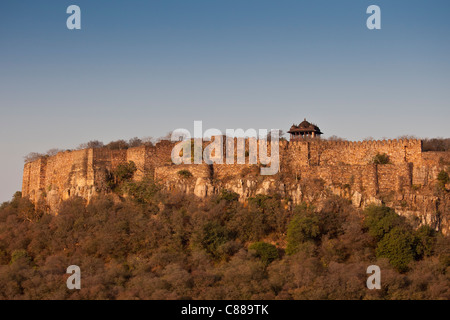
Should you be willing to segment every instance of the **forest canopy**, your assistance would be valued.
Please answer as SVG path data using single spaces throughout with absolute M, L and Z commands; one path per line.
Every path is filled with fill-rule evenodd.
M 2 203 L 0 211 L 0 299 L 450 299 L 450 247 L 448 238 L 426 226 L 415 229 L 392 209 L 381 206 L 372 206 L 363 211 L 354 208 L 346 200 L 337 197 L 329 198 L 320 210 L 304 204 L 290 208 L 281 197 L 260 195 L 245 204 L 240 203 L 230 190 L 204 201 L 189 195 L 164 193 L 153 182 L 147 180 L 140 182 L 127 182 L 121 187 L 130 195 L 121 201 L 111 195 L 95 198 L 88 204 L 80 198 L 73 198 L 63 203 L 58 215 L 45 214 L 17 193 L 10 202 Z M 366 288 L 367 267 L 374 264 L 380 266 L 382 274 L 382 290 L 370 290 Z M 68 290 L 66 286 L 66 270 L 69 265 L 80 265 L 82 290 Z

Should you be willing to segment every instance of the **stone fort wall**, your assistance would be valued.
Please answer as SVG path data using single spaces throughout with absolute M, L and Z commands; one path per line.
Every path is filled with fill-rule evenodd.
M 312 141 L 280 141 L 280 178 L 293 183 L 306 179 L 321 179 L 328 185 L 344 185 L 371 195 L 390 190 L 396 191 L 413 184 L 425 185 L 434 179 L 437 172 L 433 167 L 433 157 L 422 157 L 422 140 L 396 140 L 355 142 L 311 140 Z M 254 177 L 259 175 L 258 165 L 218 164 L 210 165 L 172 165 L 170 156 L 174 144 L 168 141 L 162 141 L 153 146 L 142 146 L 125 150 L 111 150 L 104 148 L 61 152 L 54 156 L 44 158 L 25 164 L 23 176 L 22 195 L 36 202 L 43 197 L 51 204 L 77 195 L 89 200 L 93 196 L 106 190 L 106 176 L 121 164 L 132 160 L 138 168 L 133 179 L 140 180 L 147 176 L 163 181 L 176 183 L 180 177 L 177 172 L 183 169 L 191 171 L 193 175 L 192 181 L 221 181 L 244 178 L 249 175 Z M 377 153 L 386 153 L 390 159 L 390 165 L 373 165 L 372 160 Z M 272 178 L 268 176 L 262 179 Z
M 422 160 L 422 140 L 407 140 L 359 141 L 356 142 L 348 141 L 324 141 L 320 140 L 312 141 L 304 141 L 280 142 L 280 153 L 290 157 L 289 161 L 294 164 L 300 166 L 313 165 L 338 165 L 342 164 L 357 165 L 365 165 L 369 163 L 377 153 L 384 153 L 388 155 L 391 163 L 396 164 L 405 163 L 409 162 L 419 164 Z

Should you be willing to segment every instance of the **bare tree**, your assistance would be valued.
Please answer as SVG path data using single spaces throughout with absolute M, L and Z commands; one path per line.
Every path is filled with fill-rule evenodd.
M 147 146 L 153 146 L 154 142 L 154 138 L 150 136 L 142 138 L 142 143 Z
M 283 137 L 285 134 L 286 133 L 282 130 L 278 130 L 278 134 L 279 140 L 287 140 Z M 269 131 L 268 135 L 267 133 L 267 141 L 271 141 L 272 139 L 272 131 Z
M 346 139 L 344 138 L 339 137 L 335 135 L 331 136 L 326 140 L 331 141 L 346 141 Z
M 122 150 L 127 149 L 129 148 L 129 144 L 124 140 L 116 140 L 111 142 L 107 145 L 105 146 L 111 150 Z
M 173 131 L 169 131 L 165 136 L 160 137 L 156 139 L 156 142 L 159 142 L 165 140 L 169 140 L 170 142 L 172 134 Z
M 51 156 L 53 156 L 59 153 L 60 152 L 64 151 L 63 150 L 56 148 L 51 148 L 53 149 L 49 149 L 46 153 L 46 155 Z
M 416 136 L 412 135 L 403 135 L 398 137 L 395 139 L 408 140 L 419 139 Z
M 422 140 L 423 142 L 423 151 L 450 151 L 450 138 L 435 138 L 429 139 L 427 138 Z
M 44 155 L 40 153 L 32 152 L 24 156 L 24 162 L 26 163 L 34 161 L 39 159 L 43 157 L 44 157 Z
M 129 147 L 138 147 L 142 145 L 143 144 L 142 140 L 137 137 L 133 137 L 135 138 L 130 139 L 128 143 L 129 145 Z
M 80 144 L 77 149 L 81 149 L 96 148 L 100 148 L 104 147 L 104 143 L 100 141 L 96 140 L 95 140 L 88 141 L 90 142 Z

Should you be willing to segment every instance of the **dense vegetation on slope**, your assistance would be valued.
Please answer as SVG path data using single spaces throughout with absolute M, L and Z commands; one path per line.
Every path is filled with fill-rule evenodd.
M 320 211 L 305 205 L 290 208 L 284 200 L 273 196 L 257 196 L 244 205 L 238 202 L 236 194 L 225 191 L 213 198 L 201 200 L 189 195 L 163 193 L 154 183 L 147 181 L 138 183 L 124 181 L 116 189 L 114 194 L 97 198 L 87 205 L 82 199 L 75 198 L 64 202 L 58 216 L 44 214 L 18 193 L 0 209 L 0 299 L 317 299 L 450 299 L 450 240 L 427 227 L 415 230 L 391 209 L 386 207 L 371 207 L 362 212 L 355 209 L 344 199 L 330 198 Z M 367 267 L 373 264 L 381 266 L 382 290 L 366 289 Z M 70 265 L 78 265 L 81 269 L 81 290 L 67 290 L 65 269 Z

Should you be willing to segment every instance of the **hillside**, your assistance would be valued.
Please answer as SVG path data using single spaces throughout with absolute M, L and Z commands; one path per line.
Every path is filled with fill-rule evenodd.
M 166 140 L 156 144 L 113 150 L 103 147 L 61 152 L 27 162 L 24 167 L 23 190 L 0 207 L 0 287 L 7 289 L 0 293 L 2 299 L 450 299 L 449 180 L 450 152 L 423 151 L 421 140 L 398 140 L 357 142 L 315 141 L 280 142 L 280 171 L 273 176 L 261 176 L 261 164 L 173 164 L 169 155 L 174 145 Z M 67 291 L 65 269 L 70 265 L 79 265 L 82 271 L 82 290 Z M 382 273 L 382 290 L 368 290 L 366 268 L 374 264 L 380 266 Z M 248 140 L 243 151 L 248 161 Z
M 228 191 L 204 200 L 189 194 L 164 192 L 150 181 L 139 182 L 123 181 L 113 195 L 94 197 L 87 206 L 86 201 L 78 197 L 63 201 L 57 216 L 34 210 L 34 205 L 18 193 L 11 202 L 3 204 L 0 209 L 0 277 L 0 299 L 450 299 L 450 239 L 426 226 L 416 229 L 388 207 L 369 206 L 365 211 L 358 210 L 346 200 L 338 197 L 328 198 L 320 209 L 303 204 L 290 209 L 285 200 L 275 196 L 259 196 L 252 198 L 245 204 L 239 202 L 237 194 Z M 80 266 L 82 277 L 82 290 L 67 290 L 65 269 L 72 264 Z M 380 266 L 382 274 L 382 290 L 370 290 L 366 289 L 367 267 L 373 264 Z M 119 202 L 113 198 L 119 194 L 126 189 L 129 196 Z

